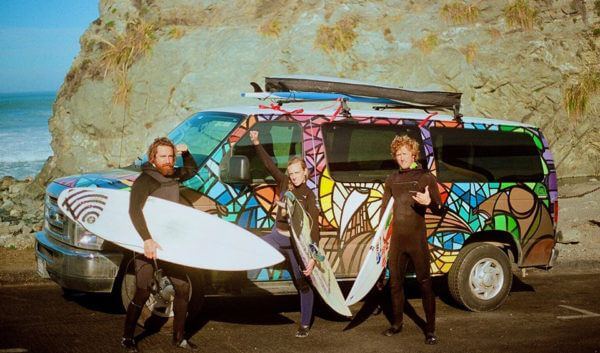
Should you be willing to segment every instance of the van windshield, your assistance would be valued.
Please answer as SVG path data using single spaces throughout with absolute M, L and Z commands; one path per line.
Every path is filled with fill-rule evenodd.
M 231 113 L 219 112 L 202 112 L 194 115 L 183 122 L 170 133 L 168 134 L 168 138 L 175 144 L 186 144 L 198 166 L 202 165 L 217 147 L 241 121 L 244 115 Z M 136 165 L 140 165 L 149 160 L 145 154 L 137 161 Z M 183 165 L 181 156 L 178 156 L 175 164 L 179 166 Z

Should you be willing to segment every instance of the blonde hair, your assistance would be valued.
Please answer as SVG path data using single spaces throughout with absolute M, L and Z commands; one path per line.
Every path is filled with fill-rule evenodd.
M 170 140 L 166 137 L 160 137 L 155 139 L 149 147 L 147 151 L 148 160 L 152 163 L 153 162 L 157 152 L 159 146 L 166 146 L 171 147 L 174 155 L 176 151 L 176 148 L 172 141 Z
M 299 163 L 305 173 L 305 174 L 309 174 L 307 172 L 308 170 L 307 165 L 304 159 L 298 156 L 293 156 L 288 160 L 286 169 L 290 166 L 294 164 Z M 289 182 L 288 185 L 288 190 L 291 191 L 295 188 L 294 187 L 293 183 Z M 309 177 L 307 176 L 309 175 L 305 175 L 306 179 Z
M 416 140 L 412 138 L 407 135 L 397 135 L 390 144 L 390 148 L 391 156 L 395 159 L 396 154 L 403 146 L 407 147 L 416 160 L 418 160 L 420 152 L 419 148 L 419 144 Z

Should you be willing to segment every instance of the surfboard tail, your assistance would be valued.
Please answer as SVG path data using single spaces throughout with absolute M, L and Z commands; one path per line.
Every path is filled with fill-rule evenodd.
M 369 249 L 364 259 L 355 281 L 345 301 L 346 305 L 350 306 L 363 299 L 371 290 L 381 275 L 382 271 L 386 268 L 390 237 L 388 235 L 391 228 L 394 201 L 391 198 L 380 220 L 378 227 L 371 241 Z

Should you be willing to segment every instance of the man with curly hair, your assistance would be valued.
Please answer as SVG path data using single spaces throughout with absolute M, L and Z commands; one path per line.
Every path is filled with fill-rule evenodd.
M 425 343 L 430 344 L 437 344 L 437 338 L 435 332 L 435 300 L 430 273 L 430 256 L 426 238 L 425 213 L 427 208 L 436 213 L 441 210 L 441 200 L 435 176 L 420 167 L 418 163 L 419 149 L 419 143 L 406 135 L 395 137 L 390 146 L 392 156 L 399 165 L 399 170 L 388 177 L 385 182 L 385 188 L 381 211 L 385 210 L 390 198 L 394 197 L 392 233 L 390 245 L 388 266 L 390 271 L 390 284 L 392 300 L 393 320 L 391 327 L 382 333 L 386 336 L 391 336 L 401 332 L 403 323 L 403 311 L 405 299 L 403 287 L 407 266 L 409 260 L 413 263 L 417 280 L 421 290 L 423 305 L 427 323 L 425 329 Z

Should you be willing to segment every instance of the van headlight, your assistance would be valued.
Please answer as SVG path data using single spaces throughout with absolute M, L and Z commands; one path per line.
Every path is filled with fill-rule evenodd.
M 103 245 L 104 239 L 88 231 L 80 225 L 69 220 L 69 230 L 72 235 L 73 242 L 74 246 L 81 248 L 92 250 L 101 250 Z

